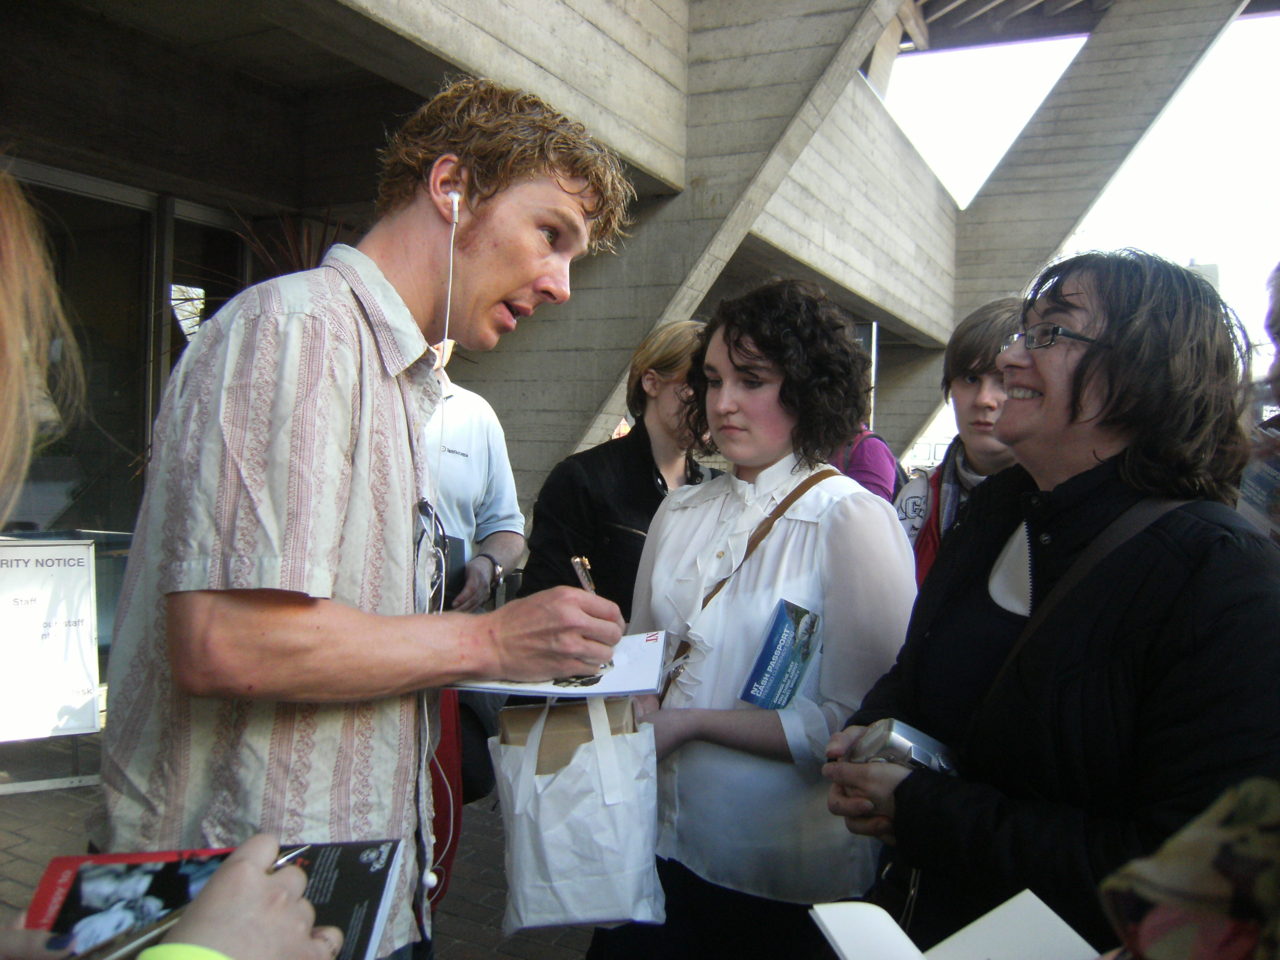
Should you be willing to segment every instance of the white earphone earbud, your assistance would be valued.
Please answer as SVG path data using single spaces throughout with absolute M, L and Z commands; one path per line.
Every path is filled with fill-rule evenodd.
M 450 191 L 448 195 L 452 202 L 452 223 L 457 225 L 459 218 L 459 211 L 461 196 L 460 192 L 456 191 Z

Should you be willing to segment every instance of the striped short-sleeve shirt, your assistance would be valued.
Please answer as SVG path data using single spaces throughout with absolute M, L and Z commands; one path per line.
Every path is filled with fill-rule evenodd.
M 233 846 L 262 828 L 289 842 L 403 837 L 411 847 L 416 825 L 429 814 L 428 785 L 422 777 L 431 738 L 423 694 L 352 703 L 295 703 L 191 697 L 174 687 L 166 654 L 164 595 L 189 590 L 268 589 L 294 591 L 390 616 L 414 612 L 415 504 L 427 485 L 425 458 L 415 458 L 411 436 L 419 436 L 440 397 L 432 352 L 399 295 L 370 258 L 339 244 L 319 268 L 266 282 L 246 290 L 201 327 L 172 375 L 157 423 L 146 489 L 120 601 L 110 662 L 108 714 L 102 774 L 107 806 L 95 838 L 108 850 Z M 413 940 L 412 898 L 416 858 L 408 855 L 381 954 Z

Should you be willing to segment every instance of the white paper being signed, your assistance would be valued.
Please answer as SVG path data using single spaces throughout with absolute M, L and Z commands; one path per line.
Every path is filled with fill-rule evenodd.
M 665 631 L 624 635 L 614 649 L 612 664 L 597 675 L 567 680 L 528 682 L 496 680 L 459 683 L 451 686 L 461 689 L 533 696 L 551 696 L 565 698 L 595 696 L 621 696 L 656 692 L 660 689 L 665 648 Z

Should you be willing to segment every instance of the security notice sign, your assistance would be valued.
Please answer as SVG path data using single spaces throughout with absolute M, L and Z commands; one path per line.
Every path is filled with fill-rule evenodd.
M 92 541 L 46 541 L 0 540 L 0 681 L 0 742 L 93 732 L 99 729 L 97 702 L 98 668 L 94 582 L 94 546 Z

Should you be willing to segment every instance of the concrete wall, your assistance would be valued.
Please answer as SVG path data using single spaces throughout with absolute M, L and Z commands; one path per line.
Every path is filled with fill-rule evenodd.
M 895 334 L 931 348 L 944 345 L 950 330 L 956 204 L 910 143 L 861 75 L 854 77 L 751 231 L 866 301 L 866 318 L 879 321 Z
M 943 404 L 940 388 L 943 356 L 943 349 L 926 350 L 905 345 L 881 346 L 878 357 L 874 415 L 875 429 L 898 455 L 902 456 L 932 420 Z
M 705 0 L 692 6 L 689 37 L 688 186 L 677 196 L 645 203 L 623 256 L 582 265 L 571 302 L 508 341 L 493 353 L 476 358 L 471 385 L 491 400 L 507 427 L 523 499 L 529 499 L 555 461 L 575 449 L 605 439 L 624 411 L 621 379 L 631 349 L 655 323 L 692 315 L 850 82 L 892 12 L 893 0 L 873 0 L 834 7 L 823 0 L 778 0 L 756 3 Z M 525 346 L 538 358 L 532 365 L 514 360 L 510 351 Z M 539 408 L 529 407 L 530 378 L 538 378 Z M 559 330 L 582 333 L 567 339 Z
M 160 192 L 235 206 L 296 207 L 300 201 L 297 153 L 299 99 L 288 92 L 210 63 L 194 71 L 190 60 L 139 33 L 97 22 L 71 7 L 53 2 L 37 4 L 6 3 L 0 33 L 0 145 L 26 158 Z
M 987 300 L 1021 290 L 1079 224 L 1121 165 L 1210 47 L 1244 5 L 1243 0 L 1116 0 L 961 217 L 957 242 L 956 316 L 961 316 Z
M 684 185 L 688 0 L 579 0 L 573 3 L 525 0 L 259 0 L 264 16 L 426 97 L 438 83 L 438 70 L 423 63 L 424 50 L 465 72 L 480 74 L 538 93 L 570 115 L 589 122 L 593 131 L 639 168 L 674 189 Z
M 940 350 L 950 335 L 956 204 L 885 109 L 883 103 L 860 74 L 854 77 L 751 231 L 822 275 L 826 287 L 849 293 L 859 316 L 880 322 L 882 330 L 917 346 L 880 347 L 875 394 L 875 427 L 893 449 L 901 454 L 932 417 L 940 401 L 936 385 L 940 367 Z

